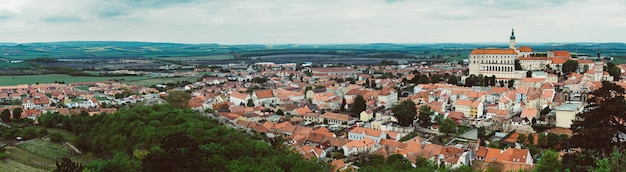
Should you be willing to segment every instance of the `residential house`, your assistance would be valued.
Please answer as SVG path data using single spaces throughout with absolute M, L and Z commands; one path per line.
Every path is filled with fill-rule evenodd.
M 325 121 L 326 124 L 335 125 L 348 125 L 354 122 L 352 118 L 349 115 L 336 113 L 330 112 L 325 112 L 321 117 L 322 120 Z
M 352 140 L 344 144 L 342 147 L 345 156 L 356 155 L 356 154 L 370 152 L 374 150 L 373 148 L 376 146 L 377 142 L 369 137 L 366 137 L 360 140 Z
M 459 99 L 461 100 L 456 100 L 454 107 L 454 111 L 457 111 L 463 113 L 466 118 L 470 118 L 471 116 L 471 107 L 473 102 L 469 100 L 463 100 Z
M 378 143 L 383 139 L 387 139 L 387 134 L 385 131 L 372 129 L 370 128 L 356 127 L 354 128 L 348 132 L 348 139 L 353 140 L 360 140 L 364 138 L 370 138 L 374 140 Z
M 362 111 L 360 114 L 360 121 L 364 122 L 368 122 L 372 120 L 374 117 L 374 112 L 368 109 L 369 110 Z
M 255 104 L 256 105 L 265 105 L 274 104 L 279 102 L 274 90 L 268 89 L 264 90 L 254 90 L 254 91 L 251 97 Z
M 249 99 L 250 99 L 250 94 L 240 93 L 236 91 L 232 91 L 232 92 L 229 99 L 232 104 L 237 106 L 242 105 L 246 105 L 248 100 Z
M 556 119 L 555 126 L 561 128 L 570 128 L 573 122 L 572 122 L 575 118 L 577 113 L 579 113 L 582 109 L 582 105 L 580 104 L 566 103 L 556 108 Z

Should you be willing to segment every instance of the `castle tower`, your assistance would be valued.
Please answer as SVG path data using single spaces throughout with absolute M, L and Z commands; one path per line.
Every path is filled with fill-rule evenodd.
M 509 47 L 511 49 L 513 49 L 517 51 L 515 39 L 514 30 L 513 28 L 511 33 Z

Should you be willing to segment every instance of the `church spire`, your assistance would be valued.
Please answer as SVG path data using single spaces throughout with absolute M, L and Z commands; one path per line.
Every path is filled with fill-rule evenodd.
M 510 38 L 511 40 L 515 40 L 514 30 L 513 28 L 511 34 Z

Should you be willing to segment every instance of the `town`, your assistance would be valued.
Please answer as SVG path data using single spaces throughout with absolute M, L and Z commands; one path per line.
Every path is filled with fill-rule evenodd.
M 331 163 L 336 171 L 359 169 L 358 159 L 366 155 L 378 155 L 385 158 L 398 153 L 411 162 L 412 166 L 417 167 L 420 159 L 451 168 L 470 166 L 476 169 L 496 168 L 503 171 L 533 170 L 543 148 L 552 148 L 566 155 L 570 150 L 568 146 L 572 132 L 571 127 L 576 115 L 584 110 L 590 94 L 601 87 L 604 80 L 626 87 L 622 80 L 626 66 L 612 64 L 601 55 L 585 56 L 564 50 L 550 50 L 546 52 L 534 52 L 532 47 L 516 45 L 515 35 L 512 30 L 508 48 L 481 48 L 472 50 L 466 60 L 446 63 L 411 63 L 389 59 L 388 64 L 368 65 L 295 63 L 277 64 L 270 62 L 260 62 L 246 66 L 226 65 L 200 69 L 194 71 L 209 71 L 212 75 L 165 91 L 166 84 L 149 87 L 130 85 L 112 81 L 26 84 L 0 87 L 0 111 L 9 115 L 3 121 L 17 118 L 30 120 L 34 124 L 38 123 L 38 117 L 46 113 L 57 113 L 65 115 L 94 114 L 111 114 L 132 104 L 143 103 L 148 104 L 161 103 L 169 91 L 184 91 L 190 93 L 189 107 L 234 128 L 264 135 L 291 147 L 306 159 L 316 159 Z

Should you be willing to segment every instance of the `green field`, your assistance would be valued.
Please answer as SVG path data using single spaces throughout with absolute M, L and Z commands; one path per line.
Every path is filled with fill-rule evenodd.
M 46 170 L 29 166 L 21 163 L 11 159 L 6 158 L 8 159 L 2 160 L 0 160 L 0 171 L 5 172 L 44 172 L 49 171 L 51 170 Z
M 32 139 L 24 142 L 16 146 L 12 146 L 6 147 L 6 151 L 9 157 L 0 164 L 0 171 L 50 171 L 56 168 L 55 163 L 57 159 L 72 156 L 71 150 L 67 146 L 40 139 Z
M 53 83 L 56 81 L 64 81 L 67 85 L 71 82 L 87 82 L 102 81 L 115 80 L 113 79 L 128 81 L 140 80 L 144 79 L 148 79 L 151 77 L 143 76 L 131 76 L 109 77 L 83 76 L 72 76 L 61 74 L 47 74 L 45 75 L 31 75 L 9 76 L 0 76 L 0 86 L 9 86 L 23 84 L 32 84 L 41 83 L 39 84 L 48 83 Z
M 191 76 L 189 77 L 183 77 L 163 78 L 151 78 L 135 80 L 128 80 L 122 81 L 120 82 L 132 85 L 151 86 L 156 84 L 160 84 L 173 83 L 185 81 L 195 82 L 196 80 L 200 78 L 200 76 Z

